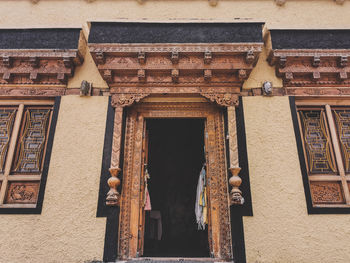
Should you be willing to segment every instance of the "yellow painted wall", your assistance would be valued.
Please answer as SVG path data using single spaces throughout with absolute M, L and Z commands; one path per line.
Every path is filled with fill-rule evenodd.
M 104 134 L 107 111 L 108 97 L 90 97 L 66 96 L 62 98 L 54 141 L 43 206 L 42 215 L 0 215 L 0 262 L 80 262 L 96 260 L 102 260 L 104 243 L 106 218 L 96 218 L 97 204 L 104 138 Z
M 210 6 L 207 0 L 147 0 L 144 4 L 140 4 L 135 0 L 63 0 L 41 0 L 35 5 L 29 0 L 2 0 L 0 4 L 0 27 L 25 27 L 80 27 L 87 21 L 144 20 L 156 20 L 160 21 L 187 20 L 198 21 L 202 20 L 213 21 L 227 21 L 246 22 L 253 21 L 266 22 L 269 29 L 270 28 L 349 28 L 350 17 L 349 16 L 350 4 L 347 0 L 343 5 L 338 5 L 332 0 L 287 0 L 283 7 L 276 5 L 274 0 L 219 0 L 218 5 L 214 7 Z
M 350 262 L 350 215 L 308 215 L 293 126 L 291 116 L 288 97 L 245 97 L 243 101 L 244 108 L 249 167 L 254 217 L 244 217 L 244 229 L 247 263 L 277 262 L 318 263 L 324 262 L 341 263 Z

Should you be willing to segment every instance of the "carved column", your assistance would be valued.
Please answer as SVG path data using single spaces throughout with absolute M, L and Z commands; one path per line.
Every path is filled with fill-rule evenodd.
M 110 188 L 109 192 L 107 194 L 106 200 L 106 204 L 110 206 L 118 206 L 120 199 L 120 195 L 116 188 L 120 185 L 120 180 L 117 176 L 121 170 L 119 167 L 120 157 L 121 135 L 122 131 L 122 121 L 123 109 L 121 106 L 112 104 L 115 108 L 114 124 L 113 137 L 112 147 L 111 162 L 111 166 L 109 170 L 111 176 L 107 182 Z
M 230 192 L 230 205 L 241 205 L 245 202 L 241 192 L 239 188 L 242 182 L 242 180 L 238 175 L 241 169 L 239 166 L 238 145 L 237 141 L 236 118 L 236 114 L 234 105 L 227 107 L 228 119 L 229 143 L 230 163 L 230 167 L 229 169 L 232 175 L 229 180 L 229 183 L 232 188 Z

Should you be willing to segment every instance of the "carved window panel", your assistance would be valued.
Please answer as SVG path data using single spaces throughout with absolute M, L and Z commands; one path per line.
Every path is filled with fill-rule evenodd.
M 349 193 L 350 178 L 347 174 L 350 168 L 350 110 L 339 105 L 339 102 L 332 101 L 331 105 L 324 103 L 321 105 L 317 106 L 311 100 L 309 106 L 306 101 L 301 101 L 298 107 L 298 119 L 306 165 L 311 196 L 313 207 L 350 207 L 350 191 Z
M 53 109 L 53 101 L 45 100 L 31 101 L 27 99 L 22 101 L 0 101 L 0 144 L 1 156 L 0 193 L 0 208 L 35 208 L 37 203 L 38 198 L 44 159 Z
M 331 148 L 329 134 L 325 124 L 325 114 L 324 110 L 300 110 L 299 113 L 304 137 L 305 145 L 305 150 L 307 157 L 308 161 L 309 173 L 333 173 L 337 172 L 333 152 Z
M 16 108 L 0 108 L 0 172 L 2 175 L 4 171 L 4 167 L 7 153 L 12 132 L 14 120 L 16 112 Z
M 333 110 L 333 114 L 335 119 L 335 122 L 339 139 L 340 145 L 340 146 L 345 167 L 345 171 L 346 173 L 350 173 L 350 110 L 348 109 L 336 109 L 338 110 Z
M 12 173 L 40 173 L 42 169 L 42 158 L 47 138 L 47 130 L 52 108 L 41 108 L 29 107 L 25 109 L 23 118 L 22 125 L 17 145 L 16 150 L 14 161 L 12 168 Z

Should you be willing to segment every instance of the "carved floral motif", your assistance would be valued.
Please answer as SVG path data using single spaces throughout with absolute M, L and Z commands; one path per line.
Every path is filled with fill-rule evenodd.
M 223 106 L 238 106 L 238 96 L 237 94 L 223 93 L 208 93 L 202 92 L 201 95 L 209 99 L 211 100 L 209 101 L 215 102 L 220 105 Z
M 35 204 L 37 201 L 37 197 L 39 188 L 39 184 L 37 183 L 27 183 L 19 182 L 17 183 L 13 182 L 15 183 L 10 183 L 10 185 L 7 198 L 6 203 L 22 203 Z
M 343 197 L 341 188 L 340 183 L 334 182 L 311 182 L 310 184 L 310 188 L 312 196 L 312 199 L 315 204 L 334 203 L 344 203 L 344 199 Z

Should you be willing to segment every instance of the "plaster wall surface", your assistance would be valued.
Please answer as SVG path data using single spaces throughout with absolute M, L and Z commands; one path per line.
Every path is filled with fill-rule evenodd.
M 88 21 L 144 20 L 159 21 L 172 21 L 176 20 L 187 21 L 226 21 L 247 22 L 251 21 L 266 22 L 268 28 L 349 28 L 350 17 L 349 16 L 350 4 L 347 0 L 342 6 L 331 0 L 288 0 L 285 5 L 279 6 L 272 0 L 219 0 L 218 5 L 214 7 L 208 4 L 208 0 L 148 0 L 141 4 L 134 0 L 64 0 L 40 0 L 35 4 L 29 0 L 2 0 L 0 6 L 0 28 L 14 28 L 21 27 L 25 28 L 40 27 L 80 27 Z
M 247 263 L 278 262 L 296 262 L 300 263 L 337 262 L 341 263 L 350 262 L 350 216 L 346 214 L 342 215 L 331 214 L 317 215 L 308 215 L 293 126 L 288 97 L 243 97 L 249 167 L 254 217 L 244 217 L 244 229 Z
M 0 215 L 0 262 L 82 262 L 102 259 L 103 254 L 106 220 L 105 218 L 96 218 L 96 213 L 101 167 L 105 125 L 107 112 L 108 97 L 90 97 L 66 96 L 62 97 L 54 141 L 44 199 L 42 214 L 38 215 Z

